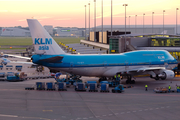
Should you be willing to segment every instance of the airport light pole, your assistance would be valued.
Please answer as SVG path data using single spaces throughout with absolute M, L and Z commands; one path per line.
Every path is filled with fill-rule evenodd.
M 90 40 L 90 3 L 88 3 L 89 7 L 89 42 Z
M 102 44 L 103 42 L 103 0 L 102 1 Z
M 85 6 L 85 41 L 86 39 L 86 4 Z
M 126 6 L 128 6 L 128 4 L 123 4 L 124 7 L 125 5 L 125 52 L 126 50 Z
M 129 16 L 129 31 L 130 29 L 130 17 L 132 16 Z
M 177 27 L 178 23 L 178 12 L 179 8 L 176 8 L 176 35 L 178 35 L 178 30 L 177 32 L 178 28 L 177 29 L 178 25 Z
M 137 15 L 135 15 L 135 34 L 137 31 L 136 32 L 137 23 Z
M 112 0 L 111 1 L 111 37 L 112 35 Z
M 153 18 L 154 12 L 152 12 L 152 34 L 153 32 Z
M 94 0 L 94 40 L 96 43 L 96 0 Z
M 145 13 L 143 13 L 143 34 L 144 32 L 144 17 Z
M 163 10 L 163 38 L 164 36 L 164 14 L 165 10 Z

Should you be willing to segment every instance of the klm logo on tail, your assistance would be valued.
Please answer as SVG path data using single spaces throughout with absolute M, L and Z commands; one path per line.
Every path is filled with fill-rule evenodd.
M 39 48 L 39 50 L 49 50 L 49 46 L 47 46 L 52 44 L 52 39 L 50 38 L 45 38 L 45 40 L 42 38 L 35 38 L 34 41 L 35 46 L 36 45 L 40 45 Z

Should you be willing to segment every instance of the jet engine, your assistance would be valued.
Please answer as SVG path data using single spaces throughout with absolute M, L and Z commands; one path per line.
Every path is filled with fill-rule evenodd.
M 174 78 L 175 75 L 173 71 L 171 70 L 165 70 L 164 72 L 158 75 L 158 77 L 162 79 L 163 80 L 167 79 L 171 79 Z

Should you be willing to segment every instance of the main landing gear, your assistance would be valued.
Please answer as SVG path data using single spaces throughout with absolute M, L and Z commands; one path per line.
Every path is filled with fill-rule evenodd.
M 102 77 L 100 78 L 99 79 L 99 83 L 102 81 L 106 81 L 108 79 L 106 77 Z
M 127 76 L 126 84 L 135 84 L 135 80 L 132 80 L 132 76 L 128 75 Z

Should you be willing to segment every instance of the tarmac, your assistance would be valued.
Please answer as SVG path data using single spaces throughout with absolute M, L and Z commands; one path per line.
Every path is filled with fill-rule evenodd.
M 75 91 L 73 85 L 65 91 L 47 91 L 29 90 L 25 90 L 25 87 L 30 87 L 34 86 L 36 82 L 50 82 L 55 80 L 53 78 L 49 79 L 28 80 L 21 82 L 12 82 L 0 81 L 0 120 L 64 120 L 126 120 L 176 120 L 180 119 L 180 93 L 157 93 L 153 92 L 153 89 L 160 86 L 167 87 L 170 85 L 173 87 L 180 84 L 180 77 L 176 77 L 175 79 L 171 80 L 164 80 L 156 81 L 152 79 L 148 78 L 140 78 L 136 79 L 136 84 L 133 84 L 134 88 L 125 88 L 125 92 L 121 93 L 115 93 L 87 92 L 79 92 Z M 96 80 L 99 78 L 93 78 L 83 77 L 82 80 Z M 145 91 L 145 87 L 146 83 L 148 86 L 148 91 Z M 126 83 L 123 80 L 122 83 Z

